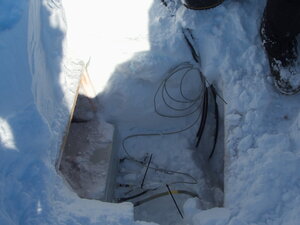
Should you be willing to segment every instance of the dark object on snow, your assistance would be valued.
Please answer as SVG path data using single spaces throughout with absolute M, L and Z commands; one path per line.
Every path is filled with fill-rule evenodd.
M 198 52 L 194 46 L 196 46 L 194 38 L 191 30 L 187 28 L 183 28 L 182 31 L 183 34 L 187 44 L 189 47 L 194 60 L 198 63 L 201 64 L 201 61 L 200 56 Z
M 184 218 L 184 217 L 180 209 L 179 208 L 179 207 L 174 197 L 170 188 L 168 184 L 166 184 L 166 186 L 171 197 L 176 207 L 178 212 L 180 215 L 183 220 Z
M 219 114 L 218 105 L 216 99 L 217 95 L 218 96 L 223 100 L 225 104 L 227 104 L 222 97 L 218 95 L 213 85 L 211 85 L 208 87 L 205 86 L 205 90 L 203 96 L 202 111 L 202 115 L 199 128 L 196 137 L 197 141 L 196 142 L 196 149 L 199 145 L 205 128 L 208 112 L 208 103 L 210 99 L 209 95 L 209 91 L 211 93 L 212 97 L 211 97 L 214 103 L 215 113 L 215 117 L 216 123 L 215 128 L 214 141 L 212 150 L 209 156 L 209 160 L 211 159 L 215 151 L 216 146 L 218 138 L 219 128 Z M 189 29 L 182 29 L 182 32 L 187 43 L 191 51 L 191 53 L 194 59 L 197 63 L 201 64 L 200 56 L 195 47 L 195 41 L 191 30 Z
M 205 88 L 205 91 L 203 96 L 202 115 L 199 128 L 197 133 L 196 138 L 197 139 L 195 147 L 198 148 L 199 145 L 203 134 L 204 134 L 204 132 L 207 120 L 209 104 L 209 101 L 213 101 L 214 107 L 214 115 L 215 119 L 214 136 L 213 146 L 211 150 L 211 152 L 208 158 L 209 161 L 212 158 L 216 148 L 217 140 L 218 142 L 219 130 L 219 111 L 218 104 L 216 99 L 217 97 L 217 93 L 213 85 L 209 85 L 211 86 Z
M 213 85 L 211 85 L 210 87 L 213 97 L 215 110 L 214 114 L 215 112 L 215 121 L 216 119 L 214 138 L 214 142 L 212 150 L 209 156 L 209 160 L 211 159 L 215 151 L 217 142 L 218 141 L 219 129 L 219 109 L 218 104 L 216 99 L 217 97 L 217 93 Z
M 144 174 L 141 186 L 141 189 L 143 189 L 144 184 L 147 173 L 152 159 L 152 155 L 151 153 L 150 157 L 146 170 Z
M 224 0 L 181 0 L 182 2 L 187 8 L 195 10 L 203 10 L 213 8 L 221 4 Z
M 208 90 L 209 90 L 206 86 L 205 89 L 203 100 L 202 111 L 202 115 L 199 129 L 198 129 L 196 137 L 197 137 L 197 140 L 196 147 L 198 147 L 203 134 L 204 129 L 206 124 L 207 115 L 208 111 Z
M 300 32 L 300 0 L 268 0 L 266 6 L 262 20 L 260 32 L 264 47 L 268 56 L 272 75 L 274 78 L 275 85 L 281 93 L 289 95 L 295 94 L 300 91 L 300 83 L 292 84 L 292 80 L 298 79 L 300 82 L 300 75 L 299 70 L 297 73 L 297 59 L 298 55 L 297 50 L 297 41 L 296 37 Z
M 170 194 L 169 189 L 167 192 L 163 192 L 149 196 L 144 199 L 134 202 L 133 201 L 134 207 L 135 207 L 139 206 L 147 202 L 157 199 L 161 197 L 163 197 Z M 184 194 L 189 196 L 193 198 L 197 198 L 200 199 L 200 197 L 195 193 L 189 191 L 183 190 L 171 190 L 171 192 L 173 195 L 176 194 Z

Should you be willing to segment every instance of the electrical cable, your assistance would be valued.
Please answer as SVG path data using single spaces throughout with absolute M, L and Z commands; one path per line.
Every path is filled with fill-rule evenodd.
M 142 166 L 147 168 L 141 185 L 139 188 L 143 191 L 135 195 L 125 198 L 120 198 L 119 201 L 127 201 L 141 196 L 149 192 L 154 191 L 166 185 L 166 186 L 176 184 L 198 184 L 198 181 L 190 174 L 183 172 L 170 170 L 156 166 L 151 162 L 152 158 L 152 154 L 147 166 L 144 160 L 140 160 L 132 156 L 128 151 L 126 144 L 128 140 L 139 137 L 146 137 L 163 136 L 177 134 L 189 130 L 201 119 L 200 127 L 197 133 L 198 140 L 197 145 L 198 146 L 203 133 L 208 111 L 208 89 L 207 84 L 212 87 L 211 90 L 213 92 L 214 98 L 219 97 L 227 104 L 223 98 L 218 94 L 199 69 L 201 62 L 200 57 L 194 46 L 196 45 L 191 30 L 182 28 L 182 32 L 187 43 L 191 51 L 193 58 L 197 64 L 197 66 L 189 62 L 183 62 L 169 70 L 156 91 L 153 100 L 155 113 L 162 117 L 174 119 L 182 118 L 193 117 L 193 121 L 188 125 L 181 129 L 162 132 L 154 132 L 134 134 L 126 137 L 122 140 L 122 147 L 127 157 L 123 158 L 122 160 L 126 159 L 140 164 Z M 161 184 L 154 188 L 144 188 L 144 179 L 149 169 L 170 175 L 178 174 L 189 178 L 189 180 L 171 182 L 166 184 Z M 188 75 L 193 74 L 195 71 L 200 80 L 199 94 L 192 98 L 187 96 L 184 92 L 184 81 Z M 179 73 L 182 73 L 179 85 L 179 91 L 180 95 L 176 97 L 172 95 L 168 87 L 168 83 Z M 170 111 L 168 113 L 164 112 L 160 109 L 161 105 L 158 103 L 159 99 L 163 102 L 164 107 Z M 218 130 L 214 133 L 216 134 L 213 148 L 209 158 L 211 158 L 214 152 L 216 144 L 216 139 L 218 134 Z M 162 196 L 159 194 L 148 198 L 143 202 L 149 201 L 157 196 Z M 216 106 L 215 111 L 218 115 L 218 109 Z M 166 7 L 166 2 L 162 0 L 162 2 Z M 218 128 L 218 119 L 215 124 Z M 171 191 L 171 194 L 169 189 L 169 194 L 173 197 Z M 139 204 L 143 203 L 142 199 Z M 202 106 L 202 112 L 200 109 Z
M 196 146 L 197 148 L 199 144 L 202 137 L 203 132 L 205 127 L 208 111 L 208 89 L 206 86 L 205 90 L 204 99 L 202 110 L 202 115 L 200 124 L 199 129 L 196 136 L 197 136 L 198 139 L 197 140 Z
M 211 91 L 213 95 L 215 111 L 215 117 L 216 123 L 215 127 L 214 142 L 211 153 L 210 154 L 208 159 L 209 161 L 212 157 L 215 151 L 216 146 L 218 138 L 219 130 L 219 111 L 217 102 L 216 98 L 217 96 L 215 88 L 212 85 L 211 87 Z
M 145 180 L 149 167 L 152 160 L 152 155 L 154 154 L 151 154 L 147 167 L 145 172 L 143 178 L 141 185 L 141 189 L 143 189 L 144 184 Z
M 183 220 L 184 218 L 184 217 L 180 209 L 179 208 L 179 207 L 174 197 L 170 188 L 168 184 L 166 186 L 171 197 L 176 207 L 178 212 L 180 215 Z
M 165 132 L 155 133 L 147 133 L 141 134 L 141 133 L 128 136 L 122 140 L 122 147 L 127 156 L 126 159 L 133 161 L 142 165 L 143 166 L 156 171 L 170 175 L 176 174 L 185 176 L 189 178 L 189 181 L 175 181 L 168 184 L 177 184 L 181 183 L 190 184 L 197 184 L 198 182 L 194 177 L 187 173 L 156 167 L 150 166 L 145 165 L 144 161 L 137 159 L 129 154 L 126 146 L 126 142 L 130 139 L 138 137 L 160 136 L 171 135 L 183 132 L 191 128 L 199 121 L 201 114 L 200 109 L 203 103 L 203 90 L 205 86 L 205 80 L 202 74 L 199 69 L 192 64 L 187 62 L 185 62 L 176 66 L 168 71 L 166 78 L 162 81 L 157 90 L 154 97 L 154 109 L 157 114 L 162 117 L 171 118 L 181 118 L 196 115 L 196 118 L 187 126 L 179 130 Z M 200 79 L 200 84 L 203 86 L 200 88 L 200 92 L 196 97 L 192 98 L 185 95 L 183 89 L 183 85 L 185 78 L 189 75 L 191 71 L 196 71 Z M 179 87 L 180 91 L 180 97 L 175 97 L 171 95 L 167 85 L 171 78 L 175 76 L 179 72 L 183 72 L 180 82 Z M 178 113 L 175 115 L 161 112 L 158 106 L 158 99 L 159 93 L 165 107 L 172 111 Z M 170 101 L 174 103 L 184 104 L 188 105 L 185 107 L 178 107 L 172 106 L 166 101 Z
M 162 192 L 151 196 L 141 200 L 134 202 L 133 201 L 134 207 L 136 207 L 145 203 L 151 201 L 155 199 L 169 195 L 169 191 L 165 192 Z M 200 197 L 196 194 L 192 192 L 184 190 L 171 190 L 171 193 L 174 194 L 184 194 L 194 198 L 196 197 L 198 198 Z
M 187 43 L 187 44 L 189 47 L 191 51 L 191 53 L 195 61 L 200 65 L 201 65 L 201 60 L 199 55 L 200 55 L 194 46 L 196 45 L 194 39 L 193 35 L 190 29 L 186 28 L 182 28 L 182 32 Z

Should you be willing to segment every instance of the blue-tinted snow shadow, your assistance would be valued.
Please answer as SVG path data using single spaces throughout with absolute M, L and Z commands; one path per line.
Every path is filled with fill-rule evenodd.
M 164 6 L 160 0 L 155 0 L 149 12 L 149 35 L 150 51 L 136 53 L 133 58 L 117 66 L 115 70 L 112 74 L 103 92 L 97 96 L 103 108 L 103 112 L 108 122 L 113 123 L 123 139 L 128 135 L 139 133 L 151 133 L 177 130 L 191 123 L 191 118 L 186 118 L 179 120 L 175 120 L 172 118 L 161 117 L 156 114 L 154 108 L 154 97 L 157 89 L 171 68 L 183 62 L 190 62 L 195 63 L 192 56 L 191 51 L 184 38 L 180 24 L 168 9 Z M 143 149 L 142 153 L 147 148 L 157 149 L 165 147 L 171 151 L 175 151 L 174 148 L 181 149 L 194 149 L 195 138 L 200 122 L 187 132 L 182 133 L 186 140 L 185 143 L 180 143 L 180 146 L 176 146 L 178 136 L 168 137 L 170 141 L 168 146 L 159 146 L 160 141 L 165 137 L 153 137 L 149 138 L 143 142 L 139 140 L 134 144 Z M 163 223 L 161 219 L 164 215 L 164 210 L 158 213 L 155 223 L 156 222 Z M 217 182 L 221 190 L 223 187 L 223 174 Z M 222 155 L 218 158 L 221 162 L 220 170 L 223 173 L 223 160 Z M 213 205 L 218 206 L 222 205 L 223 200 L 217 203 L 213 202 Z M 125 154 L 120 148 L 120 156 Z M 183 159 L 177 159 L 178 163 L 182 163 Z M 153 156 L 160 158 L 157 154 Z M 196 162 L 185 162 L 187 164 Z M 155 160 L 164 160 L 155 158 Z M 149 152 L 153 151 L 149 149 Z
M 68 112 L 67 108 L 61 101 L 64 95 L 59 83 L 63 54 L 63 45 L 64 33 L 58 28 L 52 26 L 50 20 L 50 10 L 46 7 L 57 7 L 54 2 L 43 5 L 38 1 L 18 1 L 14 4 L 6 1 L 0 3 L 7 6 L 6 10 L 7 18 L 1 22 L 0 47 L 2 54 L 6 56 L 2 61 L 3 66 L 0 67 L 1 78 L 0 89 L 0 105 L 5 106 L 0 109 L 0 118 L 6 121 L 11 133 L 11 140 L 15 148 L 10 148 L 6 145 L 0 145 L 1 158 L 0 163 L 1 178 L 0 224 L 58 224 L 56 216 L 51 216 L 53 210 L 50 202 L 49 185 L 54 185 L 55 165 L 51 160 L 53 155 L 53 141 L 57 139 L 56 134 L 50 131 L 54 125 L 61 128 L 65 126 L 63 120 L 61 124 L 55 121 L 46 121 L 36 104 L 42 104 L 57 115 L 61 112 Z M 31 22 L 36 23 L 32 30 L 34 38 L 29 35 L 28 28 Z M 29 15 L 30 4 L 36 11 Z M 48 99 L 53 99 L 53 102 L 42 102 Z M 39 66 L 45 70 L 36 71 Z M 37 20 L 29 21 L 30 16 Z M 37 52 L 42 53 L 37 58 Z M 41 94 L 48 95 L 46 99 Z

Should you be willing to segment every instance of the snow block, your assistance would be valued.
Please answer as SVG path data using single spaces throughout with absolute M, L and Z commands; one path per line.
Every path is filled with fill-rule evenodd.
M 213 208 L 208 210 L 202 211 L 196 215 L 194 216 L 193 221 L 194 219 L 194 224 L 205 225 L 227 225 L 230 217 L 230 212 L 228 209 L 222 208 Z

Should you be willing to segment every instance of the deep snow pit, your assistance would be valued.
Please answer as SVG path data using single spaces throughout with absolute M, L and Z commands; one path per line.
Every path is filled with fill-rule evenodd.
M 98 117 L 99 105 L 97 99 L 92 97 L 94 94 L 93 88 L 88 76 L 87 73 L 84 73 L 80 82 L 79 93 L 73 115 L 70 124 L 66 139 L 58 165 L 59 170 L 72 190 L 81 198 L 96 199 L 106 201 L 107 199 L 105 192 L 111 153 L 111 145 L 112 127 L 104 122 Z
M 202 75 L 199 68 L 200 62 L 195 62 L 195 53 L 200 57 L 197 44 L 193 38 L 193 30 L 176 25 L 175 17 L 169 14 L 170 10 L 156 1 L 149 13 L 150 19 L 149 39 L 151 43 L 150 51 L 138 53 L 126 62 L 116 67 L 104 91 L 98 96 L 104 108 L 105 119 L 116 126 L 109 157 L 104 160 L 106 164 L 106 169 L 96 168 L 90 171 L 92 176 L 102 171 L 105 177 L 104 182 L 93 183 L 89 177 L 82 172 L 90 159 L 82 156 L 91 154 L 84 151 L 71 160 L 77 169 L 77 174 L 74 179 L 75 183 L 79 184 L 78 174 L 84 175 L 84 184 L 77 188 L 72 187 L 83 198 L 93 198 L 116 203 L 131 202 L 134 208 L 134 214 L 135 220 L 153 222 L 163 225 L 193 224 L 192 219 L 193 210 L 199 209 L 203 210 L 223 206 L 224 169 L 224 155 L 223 106 L 224 102 L 221 98 L 220 87 L 216 87 L 217 92 Z M 70 163 L 66 161 L 65 168 L 67 176 L 73 173 Z M 216 80 L 208 79 L 217 85 L 221 85 Z M 97 127 L 102 130 L 101 124 Z
M 187 224 L 190 218 L 188 218 L 190 201 L 186 203 L 188 199 L 193 199 L 194 204 L 202 210 L 223 206 L 223 163 L 224 151 L 223 141 L 224 137 L 222 120 L 223 102 L 213 86 L 208 86 L 198 67 L 193 64 L 185 62 L 171 68 L 158 86 L 153 97 L 154 112 L 148 112 L 145 118 L 153 122 L 150 131 L 146 128 L 116 126 L 113 141 L 107 137 L 109 125 L 99 121 L 99 105 L 97 99 L 88 97 L 86 93 L 87 84 L 80 86 L 76 105 L 59 165 L 59 170 L 69 185 L 80 197 L 118 203 L 128 201 L 133 203 L 135 219 L 166 225 Z M 161 126 L 155 128 L 157 122 L 167 128 L 162 130 Z
M 207 87 L 205 80 L 195 65 L 188 63 L 182 63 L 170 69 L 156 90 L 154 97 L 154 112 L 145 115 L 145 120 L 152 121 L 151 125 L 147 125 L 150 129 L 130 126 L 117 128 L 114 139 L 114 148 L 120 158 L 115 160 L 114 164 L 118 164 L 117 175 L 115 182 L 114 201 L 119 202 L 130 201 L 134 204 L 135 219 L 167 225 L 186 224 L 189 218 L 185 217 L 188 206 L 184 207 L 187 199 L 194 198 L 198 207 L 204 210 L 214 207 L 219 207 L 223 205 L 223 166 L 224 148 L 223 143 L 224 137 L 222 117 L 223 107 L 223 101 L 217 97 L 217 93 L 213 87 Z M 156 130 L 155 126 L 158 121 L 160 125 Z M 138 124 L 147 126 L 145 121 Z M 166 127 L 163 131 L 160 127 Z

